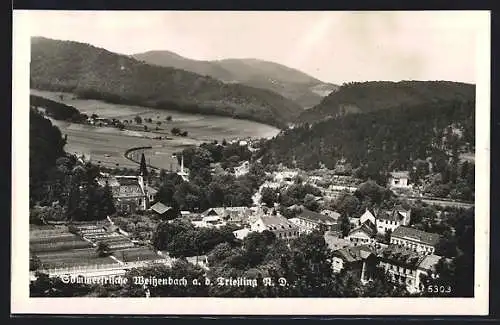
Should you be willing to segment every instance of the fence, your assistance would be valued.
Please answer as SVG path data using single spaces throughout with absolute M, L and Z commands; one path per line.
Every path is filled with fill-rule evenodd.
M 79 274 L 92 272 L 97 271 L 106 270 L 110 270 L 129 269 L 134 268 L 145 267 L 154 264 L 164 264 L 170 261 L 166 259 L 158 259 L 156 260 L 133 262 L 125 262 L 122 264 L 117 263 L 97 264 L 82 266 L 64 267 L 56 268 L 40 269 L 36 271 L 44 273 L 51 275 L 66 274 Z

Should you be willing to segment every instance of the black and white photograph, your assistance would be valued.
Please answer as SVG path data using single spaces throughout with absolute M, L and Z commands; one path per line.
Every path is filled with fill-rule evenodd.
M 488 313 L 489 259 L 489 136 L 490 14 L 485 11 L 69 11 L 27 10 L 14 12 L 13 117 L 12 310 L 40 313 L 69 313 L 282 314 L 484 314 Z

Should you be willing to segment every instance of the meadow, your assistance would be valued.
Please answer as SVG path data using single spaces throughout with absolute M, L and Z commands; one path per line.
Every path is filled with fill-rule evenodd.
M 99 162 L 104 166 L 134 168 L 138 165 L 124 157 L 125 150 L 135 147 L 143 147 L 150 146 L 154 149 L 143 150 L 149 163 L 154 167 L 168 169 L 172 167 L 178 168 L 177 160 L 172 157 L 172 153 L 177 152 L 190 145 L 196 145 L 204 142 L 216 140 L 220 142 L 225 139 L 230 140 L 240 138 L 269 138 L 278 134 L 280 130 L 274 127 L 260 123 L 218 116 L 184 113 L 175 111 L 161 110 L 135 106 L 112 104 L 97 100 L 87 100 L 77 99 L 73 94 L 43 91 L 31 89 L 31 93 L 76 107 L 82 113 L 89 115 L 96 114 L 100 117 L 107 118 L 115 118 L 121 121 L 130 121 L 126 125 L 127 130 L 121 131 L 112 127 L 96 127 L 52 120 L 61 130 L 62 134 L 69 138 L 65 150 L 72 153 L 83 154 L 94 162 Z M 187 137 L 171 136 L 171 130 L 175 127 L 188 132 Z M 133 120 L 135 116 L 140 116 L 143 121 L 141 125 L 137 125 Z M 152 123 L 148 123 L 143 120 L 152 118 Z M 152 132 L 144 132 L 144 124 L 148 129 Z M 167 121 L 167 116 L 171 116 L 171 121 Z M 152 138 L 161 136 L 162 140 Z

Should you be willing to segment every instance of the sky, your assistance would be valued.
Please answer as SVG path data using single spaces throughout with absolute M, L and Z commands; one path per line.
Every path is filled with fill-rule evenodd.
M 476 83 L 475 66 L 477 23 L 484 13 L 463 11 L 349 12 L 322 11 L 308 12 L 283 11 L 279 12 L 155 11 L 30 11 L 30 35 L 89 43 L 117 53 L 132 54 L 153 50 L 168 50 L 191 59 L 210 60 L 229 58 L 255 58 L 279 63 L 302 71 L 323 81 L 339 84 L 354 81 L 389 80 L 446 80 Z

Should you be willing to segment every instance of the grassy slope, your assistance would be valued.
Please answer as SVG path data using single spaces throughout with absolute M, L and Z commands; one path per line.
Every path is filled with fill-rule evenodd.
M 31 72 L 31 88 L 58 91 L 70 91 L 76 93 L 85 93 L 87 97 L 98 99 L 111 99 L 117 102 L 143 105 L 151 107 L 163 107 L 180 110 L 185 110 L 244 118 L 281 126 L 293 120 L 301 112 L 301 107 L 293 102 L 270 91 L 236 84 L 225 84 L 217 80 L 181 70 L 145 64 L 134 59 L 85 44 L 68 41 L 59 41 L 42 38 L 32 38 Z

